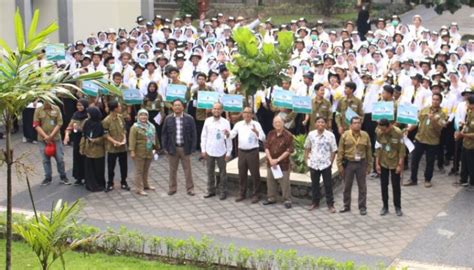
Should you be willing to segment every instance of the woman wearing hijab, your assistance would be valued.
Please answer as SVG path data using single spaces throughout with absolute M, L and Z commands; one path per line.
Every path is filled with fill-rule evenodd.
M 105 147 L 104 130 L 101 123 L 102 115 L 100 111 L 97 107 L 89 107 L 87 110 L 88 118 L 83 127 L 83 136 L 80 143 L 80 153 L 85 156 L 85 185 L 87 190 L 94 192 L 105 190 Z
M 165 116 L 164 106 L 162 106 L 163 102 L 163 98 L 158 92 L 158 84 L 154 81 L 152 81 L 148 84 L 147 93 L 144 98 L 144 103 L 143 101 L 142 109 L 149 111 L 149 119 L 153 119 L 150 121 L 154 126 L 159 140 L 161 137 L 161 126 L 166 115 Z M 160 115 L 159 119 L 154 119 L 159 113 Z
M 77 111 L 73 113 L 71 120 L 68 125 L 65 132 L 64 144 L 66 145 L 70 142 L 74 143 L 73 144 L 73 170 L 72 175 L 76 180 L 74 185 L 82 185 L 85 177 L 85 157 L 80 152 L 80 142 L 83 135 L 82 131 L 85 122 L 88 116 L 87 111 L 89 104 L 86 99 L 81 99 L 77 101 L 76 107 Z
M 159 143 L 156 134 L 155 126 L 149 122 L 149 114 L 145 109 L 141 109 L 137 115 L 137 121 L 131 128 L 129 136 L 129 145 L 130 155 L 134 162 L 135 172 L 135 183 L 136 193 L 143 196 L 149 195 L 144 190 L 155 190 L 155 187 L 149 185 L 148 180 L 148 176 L 149 170 L 153 156 L 153 150 L 157 150 L 159 147 Z

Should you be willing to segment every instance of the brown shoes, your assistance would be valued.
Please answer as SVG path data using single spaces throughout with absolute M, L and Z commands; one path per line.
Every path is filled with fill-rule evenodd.
M 234 201 L 236 202 L 240 202 L 244 200 L 246 198 L 244 196 L 240 196 Z
M 143 191 L 139 191 L 138 193 L 137 191 L 137 194 L 143 196 L 147 196 L 148 194 L 147 193 Z
M 402 185 L 405 186 L 416 186 L 417 184 L 417 183 L 410 180 L 407 181 L 407 182 Z
M 167 195 L 168 194 L 170 196 L 171 196 L 177 193 L 175 192 L 177 191 L 168 191 Z
M 148 187 L 143 188 L 146 190 L 152 190 L 153 191 L 157 189 L 153 186 L 150 186 Z
M 328 211 L 331 213 L 336 213 L 336 210 L 334 206 L 328 206 Z
M 316 209 L 319 209 L 320 205 L 319 207 L 319 203 L 313 203 L 308 210 L 308 211 L 312 211 Z
M 427 182 L 427 180 L 424 184 L 424 187 L 427 188 L 431 188 L 432 187 L 432 183 L 431 182 Z

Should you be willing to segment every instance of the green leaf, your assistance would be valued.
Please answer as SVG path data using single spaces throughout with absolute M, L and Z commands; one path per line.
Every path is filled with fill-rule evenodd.
M 6 40 L 4 40 L 0 38 L 0 47 L 4 49 L 5 49 L 5 50 L 9 55 L 12 54 L 12 50 L 11 49 L 5 41 Z
M 33 17 L 32 17 L 30 26 L 28 36 L 28 41 L 31 41 L 34 37 L 36 33 L 39 17 L 39 9 L 36 9 L 34 12 Z
M 274 44 L 272 43 L 263 43 L 262 50 L 263 54 L 268 58 L 269 58 L 273 55 L 274 51 Z
M 14 16 L 14 22 L 15 34 L 17 43 L 18 51 L 21 52 L 24 50 L 25 46 L 25 42 L 23 25 L 23 21 L 20 14 L 19 8 L 18 7 Z

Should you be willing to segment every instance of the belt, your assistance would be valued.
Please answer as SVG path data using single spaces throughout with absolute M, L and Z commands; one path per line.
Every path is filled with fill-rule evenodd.
M 175 144 L 176 147 L 183 147 L 185 145 L 183 144 Z
M 246 149 L 240 149 L 239 147 L 239 151 L 246 152 L 252 152 L 259 149 L 260 148 Z

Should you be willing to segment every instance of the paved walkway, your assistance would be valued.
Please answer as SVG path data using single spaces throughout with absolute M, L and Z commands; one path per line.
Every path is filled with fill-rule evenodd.
M 37 172 L 31 179 L 35 200 L 39 209 L 45 211 L 51 208 L 52 202 L 60 198 L 71 201 L 81 197 L 85 206 L 82 213 L 87 222 L 103 227 L 124 225 L 152 234 L 163 234 L 184 237 L 188 235 L 208 235 L 222 243 L 234 242 L 238 245 L 254 248 L 260 247 L 273 248 L 295 248 L 302 254 L 310 254 L 316 256 L 330 256 L 340 260 L 353 260 L 360 264 L 375 265 L 381 261 L 387 265 L 397 258 L 416 260 L 431 263 L 447 262 L 457 266 L 474 266 L 474 260 L 471 256 L 460 259 L 452 252 L 435 248 L 430 241 L 456 244 L 455 239 L 473 235 L 464 233 L 473 231 L 472 209 L 470 214 L 455 207 L 447 208 L 461 189 L 452 186 L 453 177 L 435 173 L 433 188 L 427 189 L 422 186 L 402 188 L 402 204 L 404 217 L 396 217 L 392 208 L 388 216 L 380 217 L 378 213 L 381 206 L 379 179 L 368 179 L 368 215 L 364 217 L 358 214 L 357 205 L 357 186 L 353 191 L 353 212 L 345 214 L 329 214 L 325 207 L 318 211 L 308 212 L 305 205 L 295 204 L 293 208 L 288 210 L 281 205 L 263 206 L 261 204 L 253 205 L 248 201 L 241 203 L 234 203 L 234 196 L 220 202 L 218 198 L 202 199 L 206 186 L 205 166 L 193 155 L 192 162 L 196 196 L 186 196 L 182 171 L 178 173 L 179 183 L 178 193 L 170 198 L 167 194 L 168 164 L 165 157 L 152 164 L 151 181 L 157 188 L 157 192 L 153 192 L 147 197 L 141 197 L 129 192 L 118 190 L 108 193 L 90 193 L 79 187 L 60 185 L 56 176 L 52 184 L 46 187 L 39 186 L 42 179 L 42 169 L 37 146 L 21 142 L 20 135 L 15 135 L 14 142 L 16 154 L 31 151 L 26 160 Z M 32 209 L 24 181 L 14 179 L 14 207 L 18 209 Z M 446 212 L 463 221 L 458 229 L 431 229 L 441 218 Z M 463 191 L 462 209 L 472 207 L 474 195 Z M 70 176 L 72 147 L 65 147 L 66 167 Z M 5 207 L 5 181 L 0 181 L 0 205 Z M 340 191 L 335 195 L 337 209 L 342 206 L 342 195 Z M 5 170 L 0 170 L 0 179 L 5 179 L 6 174 Z M 447 230 L 456 237 L 443 237 Z M 469 217 L 471 222 L 463 217 Z M 3 148 L 3 139 L 0 143 Z
M 411 24 L 413 16 L 418 13 L 423 18 L 422 25 L 428 28 L 433 31 L 438 31 L 444 25 L 448 26 L 453 22 L 457 22 L 459 26 L 459 30 L 462 35 L 467 34 L 474 35 L 474 7 L 470 7 L 465 5 L 460 9 L 456 13 L 452 14 L 448 11 L 443 12 L 443 14 L 439 15 L 434 11 L 434 8 L 427 8 L 423 5 L 418 5 L 412 10 L 400 16 L 403 24 Z

